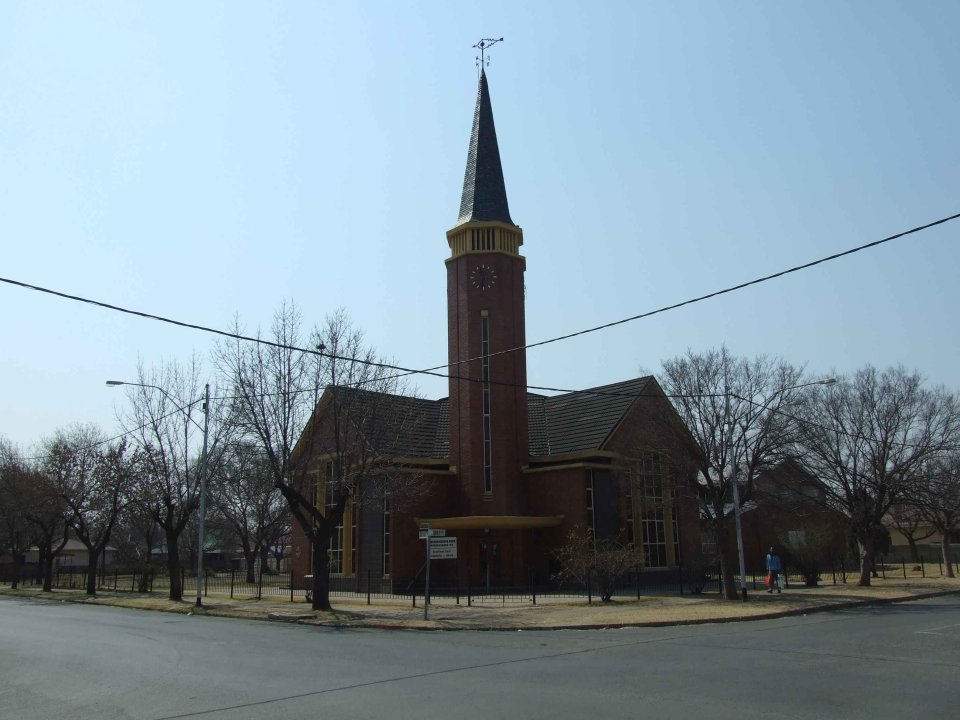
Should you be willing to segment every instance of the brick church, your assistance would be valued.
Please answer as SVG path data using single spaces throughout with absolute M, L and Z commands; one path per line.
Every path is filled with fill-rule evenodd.
M 446 234 L 450 256 L 445 260 L 447 277 L 449 397 L 436 400 L 388 395 L 391 411 L 408 419 L 391 443 L 392 469 L 427 482 L 430 491 L 410 503 L 366 502 L 348 507 L 330 548 L 332 576 L 356 579 L 358 587 L 370 577 L 399 591 L 421 581 L 426 548 L 417 531 L 428 524 L 457 539 L 457 558 L 432 562 L 431 577 L 445 583 L 510 586 L 547 583 L 558 569 L 556 551 L 574 531 L 631 544 L 646 571 L 673 571 L 701 551 L 692 442 L 654 377 L 642 377 L 582 391 L 550 396 L 528 392 L 524 345 L 525 337 L 523 230 L 511 219 L 486 75 L 481 69 L 458 221 Z M 386 399 L 364 389 L 328 388 L 307 428 L 320 427 L 332 400 L 349 397 L 354 408 Z M 296 525 L 293 538 L 294 582 L 310 571 L 310 544 Z M 315 477 L 322 478 L 331 455 L 312 443 L 310 457 L 299 459 L 315 465 Z M 324 503 L 323 482 L 317 482 L 317 503 Z

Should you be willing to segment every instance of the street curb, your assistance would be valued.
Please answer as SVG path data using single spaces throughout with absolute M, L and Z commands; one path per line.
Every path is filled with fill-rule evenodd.
M 511 626 L 427 627 L 410 625 L 374 623 L 345 623 L 334 621 L 312 621 L 307 618 L 295 621 L 298 624 L 339 629 L 369 629 L 403 631 L 444 632 L 532 632 L 568 630 L 593 630 L 685 626 L 746 622 L 793 617 L 842 609 L 909 602 L 944 596 L 960 594 L 960 590 L 946 590 L 895 598 L 878 598 L 842 603 L 833 603 L 814 606 L 807 608 L 779 611 L 756 615 L 737 617 L 632 622 L 519 627 Z
M 21 595 L 15 592 L 0 590 L 0 595 L 22 599 L 113 607 L 150 612 L 162 612 L 187 616 L 200 616 L 285 623 L 342 630 L 356 629 L 396 631 L 445 632 L 537 632 L 567 630 L 606 630 L 652 627 L 674 627 L 759 621 L 827 612 L 835 610 L 901 603 L 960 594 L 960 589 L 950 589 L 892 598 L 872 598 L 847 602 L 826 603 L 803 608 L 769 612 L 757 615 L 713 618 L 699 618 L 612 623 L 566 624 L 543 626 L 477 626 L 457 625 L 430 627 L 400 623 L 368 622 L 346 622 L 335 620 L 320 620 L 314 614 L 269 612 L 265 614 L 243 614 L 217 608 L 186 606 L 182 608 L 151 608 L 100 602 L 83 597 L 61 598 L 38 595 Z

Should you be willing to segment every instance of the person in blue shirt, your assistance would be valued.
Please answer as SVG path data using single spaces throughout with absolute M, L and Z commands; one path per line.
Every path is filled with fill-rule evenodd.
M 766 557 L 766 567 L 771 581 L 767 593 L 772 594 L 775 586 L 778 593 L 782 592 L 778 580 L 782 567 L 781 559 L 776 553 L 772 545 Z

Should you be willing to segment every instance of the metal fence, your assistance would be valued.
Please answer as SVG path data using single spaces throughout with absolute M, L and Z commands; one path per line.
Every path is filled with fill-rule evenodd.
M 555 599 L 599 600 L 599 588 L 595 578 L 589 576 L 584 583 L 543 582 L 511 587 L 472 582 L 469 577 L 460 582 L 431 582 L 431 601 L 490 607 L 543 602 Z M 258 572 L 251 577 L 242 569 L 223 572 L 207 571 L 201 581 L 202 596 L 260 599 L 286 599 L 292 603 L 309 600 L 309 582 L 295 582 L 292 573 Z M 668 571 L 645 571 L 638 569 L 621 577 L 613 584 L 612 597 L 621 600 L 636 598 L 722 592 L 719 569 L 708 571 L 682 568 Z M 336 598 L 352 598 L 371 603 L 375 600 L 422 604 L 425 590 L 422 577 L 403 585 L 367 573 L 354 576 L 331 576 L 329 582 L 330 596 Z M 168 595 L 170 587 L 170 576 L 155 568 L 114 568 L 97 574 L 97 589 L 104 591 Z M 917 564 L 902 557 L 880 557 L 874 568 L 876 579 L 942 577 L 946 572 L 942 558 L 921 555 Z M 857 583 L 860 567 L 840 561 L 822 567 L 812 575 L 788 566 L 784 572 L 787 587 L 808 585 L 811 578 L 819 585 Z M 52 588 L 83 590 L 86 586 L 86 566 L 65 566 L 57 569 Z M 18 583 L 28 587 L 42 584 L 36 565 L 25 565 L 20 568 Z M 196 596 L 196 576 L 185 568 L 181 572 L 182 597 L 187 598 Z M 747 587 L 757 591 L 765 589 L 766 574 L 750 574 Z M 12 583 L 12 565 L 0 565 L 0 583 Z

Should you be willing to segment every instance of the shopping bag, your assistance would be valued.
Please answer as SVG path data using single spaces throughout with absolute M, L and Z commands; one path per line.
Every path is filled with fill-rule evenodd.
M 778 574 L 777 579 L 777 586 L 778 590 L 782 591 L 785 586 L 785 578 L 783 574 Z
M 765 581 L 767 588 L 771 588 L 772 586 L 772 573 L 768 573 L 768 574 Z

